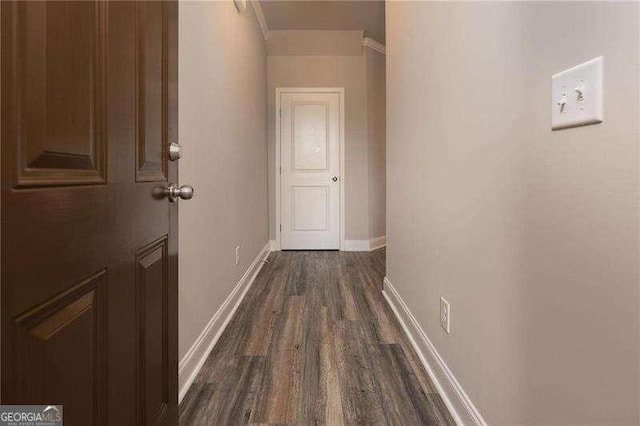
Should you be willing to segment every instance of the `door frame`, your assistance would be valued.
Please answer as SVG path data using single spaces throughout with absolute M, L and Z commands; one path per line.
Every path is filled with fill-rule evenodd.
M 275 118 L 275 165 L 274 169 L 275 183 L 275 246 L 273 250 L 281 251 L 281 234 L 280 230 L 281 220 L 281 176 L 279 172 L 281 165 L 281 114 L 280 95 L 283 93 L 338 93 L 339 97 L 339 168 L 340 172 L 339 181 L 340 216 L 339 233 L 339 250 L 344 251 L 345 231 L 345 148 L 345 87 L 276 87 Z

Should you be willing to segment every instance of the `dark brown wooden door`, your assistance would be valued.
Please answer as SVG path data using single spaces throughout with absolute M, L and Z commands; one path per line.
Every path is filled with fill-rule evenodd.
M 177 163 L 168 161 L 167 145 L 177 138 L 177 2 L 104 2 L 82 1 L 2 2 L 1 7 L 1 311 L 2 330 L 1 399 L 3 404 L 64 404 L 64 425 L 95 425 L 177 424 L 177 205 L 158 194 L 171 182 L 177 182 Z

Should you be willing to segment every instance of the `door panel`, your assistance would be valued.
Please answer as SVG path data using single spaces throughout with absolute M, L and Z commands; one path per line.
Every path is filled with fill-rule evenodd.
M 136 177 L 138 181 L 161 181 L 167 178 L 167 163 L 166 146 L 168 145 L 166 121 L 167 111 L 167 83 L 167 62 L 166 57 L 168 45 L 167 16 L 165 2 L 159 1 L 137 2 L 138 45 L 137 58 L 137 103 L 138 107 L 136 157 L 137 161 Z
M 107 351 L 106 338 L 106 271 L 103 270 L 59 295 L 17 317 L 12 325 L 17 362 L 12 377 L 16 401 L 49 401 L 54 405 L 68 400 L 64 407 L 65 422 L 80 424 L 87 419 L 97 424 L 104 424 L 107 392 L 106 384 Z
M 329 199 L 330 186 L 294 186 L 291 188 L 292 198 L 292 206 L 291 208 L 293 220 L 292 225 L 292 231 L 327 231 L 330 229 L 329 218 L 329 210 L 330 206 Z
M 177 136 L 177 2 L 7 2 L 0 2 L 1 104 L 1 305 L 2 338 L 1 351 L 1 397 L 4 404 L 63 404 L 65 425 L 90 425 L 177 424 L 177 205 L 158 195 L 169 179 L 177 181 L 177 163 L 167 161 L 166 143 Z
M 168 257 L 167 238 L 163 237 L 159 240 L 140 250 L 137 254 L 137 262 L 138 268 L 136 280 L 138 350 L 138 414 L 139 424 L 144 425 L 158 424 L 162 422 L 169 404 L 168 385 L 170 370 L 168 366 L 168 356 L 169 344 L 167 311 L 168 295 Z
M 294 171 L 310 171 L 327 170 L 329 146 L 328 117 L 328 105 L 325 103 L 295 103 L 291 105 L 292 110 L 293 132 L 292 163 Z
M 18 132 L 9 154 L 16 163 L 17 186 L 49 186 L 104 183 L 106 179 L 106 143 L 104 135 L 105 115 L 104 103 L 105 81 L 104 74 L 105 52 L 105 4 L 86 2 L 22 2 L 19 7 L 3 9 L 13 14 L 11 18 L 16 46 L 9 51 L 3 51 L 4 58 L 15 66 L 13 77 L 13 119 Z M 74 25 L 64 25 L 72 21 Z
M 280 92 L 281 116 L 280 120 L 281 150 L 281 249 L 339 249 L 340 241 L 340 182 L 339 178 L 340 164 L 340 94 L 336 92 L 319 93 L 315 92 Z

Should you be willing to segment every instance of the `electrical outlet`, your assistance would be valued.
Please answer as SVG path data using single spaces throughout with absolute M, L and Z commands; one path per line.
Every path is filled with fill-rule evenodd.
M 236 266 L 239 265 L 240 261 L 240 246 L 237 246 L 235 249 L 235 264 Z
M 440 324 L 447 334 L 450 334 L 450 326 L 451 314 L 450 305 L 448 301 L 442 297 L 440 297 Z

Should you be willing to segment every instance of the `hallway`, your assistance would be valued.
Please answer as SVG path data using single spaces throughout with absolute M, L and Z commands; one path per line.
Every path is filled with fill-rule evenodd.
M 640 1 L 557 1 L 297 0 L 30 1 L 4 0 L 0 10 L 0 424 L 45 424 L 69 426 L 176 425 L 569 425 L 640 426 Z
M 385 248 L 370 252 L 275 252 L 271 254 L 180 405 L 180 424 L 220 424 L 254 423 L 401 424 L 454 424 L 451 417 L 381 293 L 381 285 L 385 272 Z

